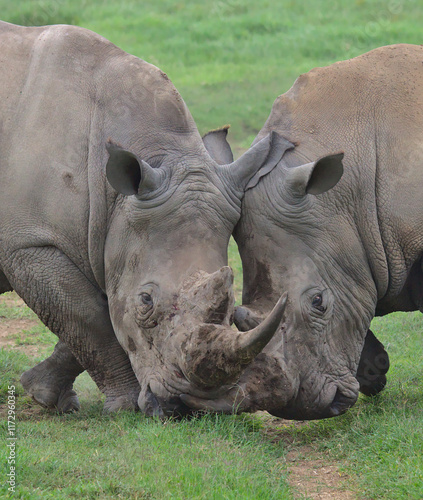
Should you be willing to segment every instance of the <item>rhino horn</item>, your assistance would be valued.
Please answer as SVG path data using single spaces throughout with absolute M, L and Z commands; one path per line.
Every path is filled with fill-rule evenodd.
M 208 388 L 235 382 L 245 368 L 263 349 L 277 332 L 285 310 L 288 294 L 284 294 L 261 324 L 246 332 L 235 331 L 230 326 L 205 324 L 199 330 L 198 334 L 194 336 L 188 346 L 189 358 L 186 369 L 186 375 L 191 381 Z
M 274 336 L 280 324 L 286 307 L 287 297 L 287 293 L 284 293 L 278 301 L 271 312 L 264 320 L 264 321 L 254 328 L 246 332 L 242 332 L 240 335 L 239 348 L 239 354 L 241 359 L 245 359 L 246 363 L 250 363 L 262 350 Z

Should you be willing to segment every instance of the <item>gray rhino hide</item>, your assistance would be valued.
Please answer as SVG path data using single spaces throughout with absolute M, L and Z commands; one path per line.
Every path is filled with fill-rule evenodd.
M 421 254 L 423 250 L 423 198 L 420 193 L 423 182 L 423 46 L 396 45 L 380 48 L 356 58 L 313 70 L 299 77 L 289 91 L 276 99 L 269 117 L 254 143 L 273 130 L 292 143 L 277 167 L 254 188 L 247 192 L 243 202 L 241 219 L 234 232 L 242 258 L 244 273 L 243 306 L 236 314 L 237 327 L 242 328 L 257 324 L 283 291 L 289 293 L 284 322 L 280 331 L 244 373 L 237 387 L 226 398 L 212 401 L 186 400 L 191 406 L 226 411 L 235 407 L 240 411 L 268 410 L 278 416 L 301 419 L 330 417 L 341 414 L 357 400 L 360 380 L 370 382 L 369 393 L 375 393 L 383 387 L 384 374 L 389 363 L 383 347 L 368 329 L 372 317 L 396 311 L 422 310 L 423 302 Z M 362 351 L 363 366 L 358 367 Z
M 165 414 L 184 410 L 179 393 L 209 395 L 237 379 L 244 368 L 271 335 L 262 330 L 245 335 L 230 329 L 233 312 L 232 271 L 226 267 L 228 238 L 240 216 L 241 201 L 248 183 L 260 168 L 267 169 L 267 158 L 275 153 L 274 133 L 232 165 L 218 166 L 205 149 L 188 108 L 166 75 L 161 70 L 123 51 L 95 33 L 76 27 L 64 26 L 26 28 L 0 22 L 0 208 L 0 293 L 13 288 L 60 339 L 52 356 L 22 376 L 24 388 L 42 405 L 69 412 L 80 407 L 71 383 L 85 368 L 106 395 L 105 410 L 138 407 L 148 414 Z

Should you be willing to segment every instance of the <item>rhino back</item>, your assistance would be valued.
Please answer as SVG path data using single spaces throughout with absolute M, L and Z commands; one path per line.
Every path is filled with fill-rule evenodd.
M 111 138 L 153 164 L 170 151 L 201 141 L 191 116 L 182 99 L 166 75 L 157 68 L 123 51 L 93 32 L 73 26 L 54 26 L 29 28 L 0 23 L 1 70 L 0 75 L 0 183 L 8 188 L 1 191 L 2 220 L 0 232 L 3 248 L 10 253 L 15 248 L 50 245 L 60 248 L 87 274 L 102 282 L 104 240 L 106 236 L 108 211 L 116 195 L 107 184 L 104 171 L 107 158 L 106 141 Z
M 306 142 L 320 142 L 324 139 L 326 147 L 341 144 L 353 146 L 352 138 L 357 138 L 357 133 L 382 132 L 396 134 L 402 139 L 407 137 L 408 133 L 401 134 L 401 129 L 411 125 L 412 131 L 417 132 L 423 118 L 422 106 L 417 106 L 421 101 L 423 81 L 423 46 L 400 44 L 376 49 L 359 57 L 335 63 L 327 67 L 316 68 L 298 78 L 290 90 L 276 99 L 269 117 L 256 140 L 265 135 L 268 130 L 276 128 L 301 145 Z
M 286 153 L 283 164 L 290 166 L 296 166 L 339 151 L 344 151 L 344 176 L 334 189 L 315 199 L 331 213 L 345 212 L 354 219 L 369 258 L 373 273 L 378 282 L 379 296 L 388 299 L 399 294 L 413 265 L 420 257 L 423 247 L 421 228 L 423 217 L 423 201 L 420 192 L 423 179 L 423 47 L 402 44 L 380 48 L 353 59 L 336 63 L 327 67 L 314 69 L 298 78 L 290 90 L 276 99 L 269 117 L 256 141 L 274 129 L 297 146 L 294 151 Z M 246 194 L 244 213 L 263 196 L 272 196 L 273 186 L 277 185 L 278 168 L 256 189 Z

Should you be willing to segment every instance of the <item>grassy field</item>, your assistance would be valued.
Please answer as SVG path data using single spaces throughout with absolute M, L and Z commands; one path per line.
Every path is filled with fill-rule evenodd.
M 296 424 L 271 418 L 265 415 L 220 416 L 208 415 L 188 421 L 163 423 L 130 413 L 108 416 L 102 415 L 102 396 L 85 373 L 78 378 L 76 388 L 82 403 L 82 410 L 77 414 L 61 416 L 38 407 L 24 394 L 18 380 L 21 373 L 52 352 L 56 338 L 37 322 L 32 312 L 17 302 L 13 294 L 6 294 L 0 301 L 0 333 L 4 322 L 24 320 L 28 322 L 26 330 L 8 334 L 0 352 L 0 430 L 3 444 L 7 432 L 6 415 L 7 387 L 15 384 L 17 393 L 18 477 L 17 497 L 27 499 L 107 498 L 142 499 L 283 499 L 302 498 L 291 478 L 301 470 L 300 479 L 316 493 L 322 490 L 334 495 L 325 498 L 423 499 L 423 362 L 421 354 L 421 318 L 419 314 L 395 314 L 387 318 L 374 320 L 373 328 L 387 347 L 392 361 L 388 387 L 380 396 L 370 399 L 363 397 L 348 414 L 335 419 Z M 327 474 L 327 465 L 335 467 L 334 475 L 342 478 L 338 483 L 325 488 L 324 482 L 306 483 L 320 472 Z M 3 479 L 8 471 L 3 447 L 0 474 Z M 0 485 L 0 498 L 7 498 L 7 484 Z M 291 456 L 297 469 L 292 469 Z
M 109 418 L 101 415 L 101 396 L 85 373 L 76 382 L 83 406 L 80 414 L 61 416 L 39 409 L 24 395 L 17 380 L 22 372 L 49 354 L 55 338 L 34 320 L 32 313 L 8 297 L 0 302 L 0 326 L 15 325 L 4 337 L 0 352 L 1 470 L 0 498 L 7 498 L 5 439 L 6 434 L 5 405 L 8 384 L 17 385 L 18 487 L 15 497 L 27 499 L 63 498 L 200 499 L 292 499 L 305 495 L 316 499 L 319 491 L 326 491 L 333 499 L 423 499 L 423 367 L 420 314 L 397 314 L 374 321 L 373 329 L 386 345 L 392 360 L 388 387 L 378 398 L 363 399 L 345 416 L 330 420 L 296 425 L 262 416 L 209 416 L 191 421 L 163 423 L 124 413 Z M 418 0 L 381 1 L 377 0 L 296 2 L 238 0 L 190 1 L 166 0 L 158 1 L 38 0 L 11 2 L 0 0 L 1 19 L 18 24 L 70 23 L 93 29 L 126 50 L 164 69 L 186 101 L 202 133 L 226 123 L 232 124 L 230 135 L 236 152 L 247 147 L 263 124 L 275 97 L 288 89 L 300 73 L 392 43 L 421 43 L 422 7 Z M 239 260 L 232 244 L 230 261 L 236 272 L 238 297 L 241 285 Z M 332 469 L 330 486 L 313 481 L 316 476 L 324 483 L 327 465 Z M 309 483 L 308 491 L 300 486 Z
M 3 20 L 19 24 L 47 24 L 62 23 L 77 24 L 98 32 L 125 50 L 158 66 L 167 73 L 187 103 L 202 133 L 227 123 L 232 124 L 231 135 L 235 146 L 247 147 L 263 124 L 270 111 L 271 105 L 276 96 L 288 90 L 299 74 L 313 68 L 358 55 L 379 46 L 395 43 L 422 43 L 421 29 L 423 18 L 421 1 L 417 0 L 318 0 L 314 2 L 234 0 L 195 0 L 188 2 L 173 0 L 151 0 L 119 2 L 115 0 L 21 0 L 17 3 L 0 0 L 1 16 Z

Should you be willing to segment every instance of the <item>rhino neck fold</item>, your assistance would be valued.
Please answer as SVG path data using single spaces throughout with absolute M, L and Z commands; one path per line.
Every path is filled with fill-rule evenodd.
M 87 157 L 88 169 L 89 205 L 88 250 L 89 259 L 94 276 L 101 289 L 105 292 L 106 288 L 105 279 L 105 271 L 104 258 L 105 242 L 107 234 L 109 210 L 108 203 L 108 189 L 104 170 L 101 169 L 100 165 L 106 165 L 106 158 L 107 152 L 104 146 L 107 138 L 101 134 L 102 127 L 100 125 L 104 120 L 101 112 L 98 107 L 94 106 L 91 117 L 90 137 Z

